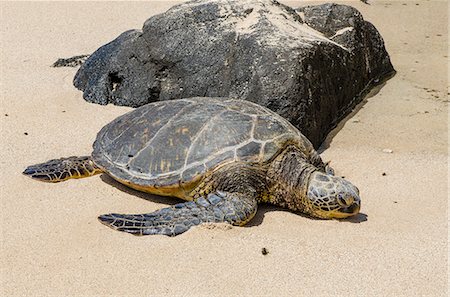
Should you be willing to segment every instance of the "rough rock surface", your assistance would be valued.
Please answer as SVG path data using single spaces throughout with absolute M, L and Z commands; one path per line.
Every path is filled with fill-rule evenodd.
M 243 98 L 264 105 L 286 118 L 303 132 L 317 147 L 336 124 L 363 96 L 373 85 L 385 79 L 394 72 L 382 38 L 372 24 L 364 20 L 357 10 L 349 6 L 330 4 L 303 7 L 296 10 L 272 0 L 231 0 L 227 1 L 193 0 L 173 7 L 166 12 L 149 18 L 145 23 L 142 31 L 134 30 L 125 32 L 116 39 L 100 48 L 82 65 L 74 79 L 74 85 L 84 92 L 84 97 L 87 101 L 102 104 L 110 103 L 137 107 L 153 101 L 199 96 Z
M 90 55 L 79 55 L 68 58 L 60 58 L 55 62 L 52 65 L 52 67 L 76 67 L 81 65 L 86 61 L 89 56 Z

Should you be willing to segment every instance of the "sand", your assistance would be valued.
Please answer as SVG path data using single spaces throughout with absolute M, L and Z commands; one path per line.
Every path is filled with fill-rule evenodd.
M 246 227 L 223 228 L 197 227 L 176 238 L 161 236 L 136 237 L 109 229 L 97 221 L 98 214 L 113 212 L 132 213 L 151 212 L 176 200 L 152 197 L 125 188 L 102 176 L 56 184 L 39 183 L 20 174 L 27 165 L 57 157 L 89 154 L 93 140 L 101 127 L 130 108 L 88 104 L 71 84 L 76 69 L 49 67 L 57 58 L 89 53 L 129 28 L 140 28 L 148 16 L 164 11 L 176 2 L 99 2 L 41 3 L 1 2 L 1 104 L 0 108 L 1 146 L 0 155 L 1 223 L 1 296 L 345 296 L 447 296 L 448 194 L 448 115 L 447 64 L 448 58 L 447 1 L 372 1 L 370 6 L 357 1 L 343 2 L 357 7 L 381 32 L 398 73 L 379 92 L 368 99 L 332 133 L 321 154 L 325 160 L 331 160 L 338 174 L 346 177 L 359 187 L 362 197 L 362 213 L 352 221 L 323 221 L 313 220 L 268 206 L 262 206 L 256 218 Z M 266 248 L 268 255 L 262 255 L 261 248 Z M 298 5 L 299 1 L 286 3 Z

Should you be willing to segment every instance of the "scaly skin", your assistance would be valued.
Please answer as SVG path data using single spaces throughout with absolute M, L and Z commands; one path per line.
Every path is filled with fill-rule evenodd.
M 70 179 L 89 177 L 102 172 L 102 170 L 97 166 L 95 164 L 90 156 L 86 156 L 78 157 L 74 156 L 72 157 L 56 159 L 47 161 L 47 162 L 34 165 L 28 167 L 24 170 L 23 174 L 27 175 L 34 179 L 46 182 L 52 182 L 54 183 L 64 181 Z
M 339 219 L 348 217 L 354 215 L 359 212 L 360 206 L 359 190 L 349 182 L 342 178 L 333 176 L 334 173 L 327 164 L 320 163 L 324 166 L 317 167 L 310 164 L 305 158 L 304 154 L 294 146 L 288 147 L 272 161 L 266 175 L 269 196 L 265 202 L 268 202 L 294 211 L 298 211 L 309 215 L 313 217 L 325 219 Z
M 215 223 L 226 222 L 233 225 L 244 225 L 255 215 L 257 208 L 257 201 L 251 194 L 245 193 L 230 193 L 218 191 L 210 194 L 205 197 L 201 197 L 193 201 L 177 204 L 171 207 L 161 209 L 152 213 L 131 215 L 113 214 L 108 214 L 99 216 L 99 220 L 104 224 L 116 230 L 130 233 L 136 235 L 149 235 L 158 234 L 171 236 L 175 236 L 183 233 L 193 226 L 208 222 Z

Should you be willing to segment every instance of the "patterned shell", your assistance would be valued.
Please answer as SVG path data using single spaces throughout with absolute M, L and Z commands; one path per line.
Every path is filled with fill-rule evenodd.
M 115 178 L 134 185 L 163 187 L 188 182 L 202 175 L 209 170 L 223 163 L 235 161 L 265 163 L 280 151 L 287 142 L 294 142 L 302 146 L 307 157 L 313 149 L 310 142 L 294 127 L 286 120 L 268 109 L 248 101 L 219 98 L 190 98 L 185 99 L 155 102 L 141 107 L 119 117 L 104 127 L 98 134 L 94 146 L 93 156 L 95 163 Z

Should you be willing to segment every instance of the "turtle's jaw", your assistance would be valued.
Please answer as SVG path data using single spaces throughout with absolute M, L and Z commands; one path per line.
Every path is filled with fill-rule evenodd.
M 360 208 L 360 204 L 358 203 L 353 203 L 353 204 L 349 206 L 341 207 L 339 210 L 339 212 L 346 214 L 353 215 L 357 215 L 355 214 L 359 213 Z
M 341 206 L 337 207 L 337 206 L 332 210 L 324 209 L 320 209 L 320 208 L 313 211 L 311 215 L 318 218 L 325 219 L 344 219 L 355 215 L 359 213 L 360 209 L 360 204 L 359 202 L 355 202 L 348 206 Z
M 320 205 L 315 205 L 312 203 L 311 211 L 311 215 L 319 218 L 326 219 L 344 219 L 355 215 L 359 213 L 361 206 L 361 201 L 358 195 L 349 196 L 343 195 L 338 195 L 334 200 L 333 197 L 329 197 L 324 200 L 319 199 L 314 201 Z
M 333 210 L 327 213 L 327 217 L 330 219 L 344 219 L 355 215 L 359 213 L 361 206 L 361 202 L 358 196 L 354 197 L 348 197 L 347 199 L 343 200 L 339 199 L 338 206 Z M 348 203 L 341 203 L 341 201 L 345 201 Z
M 333 212 L 332 218 L 342 219 L 345 218 L 353 216 L 359 213 L 360 209 L 360 201 L 352 203 L 350 206 L 341 206 L 334 214 Z

